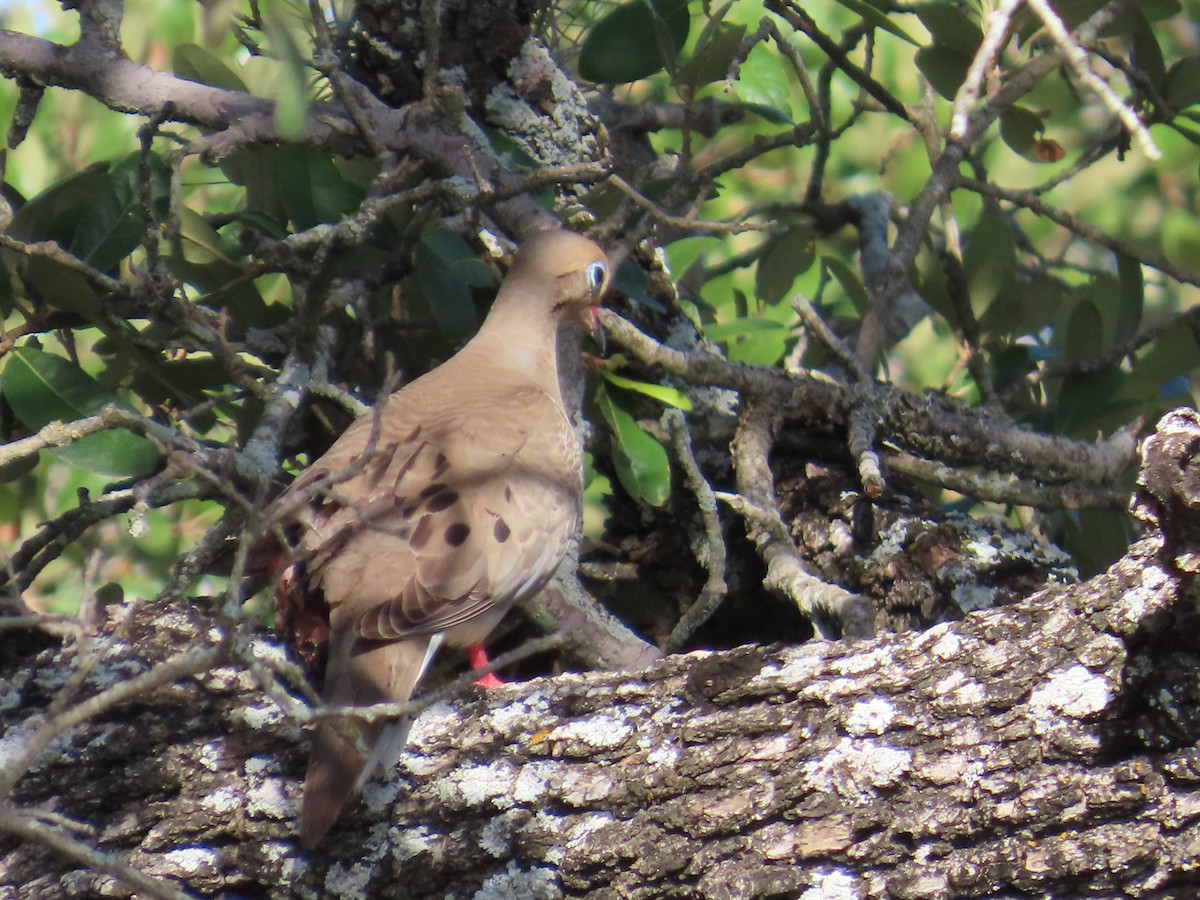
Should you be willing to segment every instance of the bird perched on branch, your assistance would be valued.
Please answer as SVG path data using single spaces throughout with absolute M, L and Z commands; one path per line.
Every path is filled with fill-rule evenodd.
M 563 231 L 544 231 L 522 243 L 481 330 L 458 354 L 358 418 L 326 453 L 296 479 L 265 513 L 274 530 L 250 554 L 252 569 L 273 558 L 280 627 L 291 646 L 317 668 L 324 659 L 323 701 L 335 707 L 407 702 L 439 647 L 478 645 L 512 605 L 539 592 L 560 563 L 580 520 L 582 482 L 581 449 L 560 392 L 556 350 L 560 326 L 593 318 L 610 273 L 604 252 L 588 239 Z M 394 765 L 405 744 L 411 720 L 349 719 L 351 728 L 326 721 L 318 726 L 310 753 L 300 820 L 301 844 L 310 849 L 322 839 L 352 795 L 378 767 Z M 371 754 L 365 759 L 347 732 L 355 730 Z

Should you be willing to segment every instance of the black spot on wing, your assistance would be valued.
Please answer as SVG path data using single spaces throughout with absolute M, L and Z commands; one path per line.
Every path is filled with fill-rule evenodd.
M 467 539 L 470 533 L 470 526 L 465 523 L 458 522 L 453 524 L 446 529 L 444 534 L 444 538 L 447 544 L 452 547 L 457 547 L 462 545 Z
M 501 518 L 497 518 L 494 525 L 494 536 L 497 542 L 501 543 L 505 543 L 511 535 L 511 530 L 505 521 Z
M 426 509 L 430 512 L 434 513 L 443 511 L 459 501 L 459 494 L 452 489 L 443 486 L 442 490 L 428 497 L 426 505 Z

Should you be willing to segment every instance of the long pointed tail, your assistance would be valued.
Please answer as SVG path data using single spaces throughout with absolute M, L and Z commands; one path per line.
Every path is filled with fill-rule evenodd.
M 316 731 L 310 753 L 299 825 L 301 844 L 310 851 L 318 844 L 340 815 L 344 807 L 376 769 L 394 766 L 404 748 L 412 720 L 405 717 L 397 720 L 350 720 L 371 752 L 365 761 L 354 740 L 342 734 L 353 729 L 328 722 L 321 724 Z M 442 634 L 384 644 L 355 641 L 343 656 L 332 646 L 326 678 L 325 701 L 332 706 L 362 706 L 385 702 L 403 703 L 409 698 L 441 641 Z

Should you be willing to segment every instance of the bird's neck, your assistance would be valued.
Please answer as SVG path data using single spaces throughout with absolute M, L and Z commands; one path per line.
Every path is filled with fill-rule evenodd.
M 497 363 L 503 363 L 503 371 L 512 373 L 514 380 L 535 385 L 551 396 L 561 400 L 557 360 L 558 324 L 550 315 L 534 316 L 527 310 L 520 310 L 506 304 L 494 306 L 479 331 L 463 350 L 465 356 L 489 360 L 493 366 Z

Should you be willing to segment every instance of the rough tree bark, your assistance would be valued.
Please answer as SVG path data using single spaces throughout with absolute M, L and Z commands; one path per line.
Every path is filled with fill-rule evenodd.
M 80 722 L 47 748 L 0 815 L 28 819 L 27 840 L 0 839 L 0 896 L 126 896 L 135 889 L 81 859 L 84 844 L 160 880 L 139 893 L 251 896 L 938 897 L 1013 895 L 1183 897 L 1200 890 L 1200 656 L 1195 645 L 1194 572 L 1200 415 L 1177 410 L 1147 443 L 1135 510 L 1152 528 L 1110 571 L 1083 584 L 1050 588 L 1019 603 L 918 632 L 855 643 L 826 642 L 671 656 L 638 673 L 570 674 L 508 686 L 486 696 L 470 690 L 423 713 L 399 770 L 374 785 L 315 855 L 302 855 L 293 837 L 305 748 L 299 728 L 260 688 L 262 671 L 233 662 L 165 685 Z M 248 639 L 265 666 L 280 654 L 268 637 L 233 633 L 213 611 L 182 600 L 171 607 L 116 608 L 99 636 L 3 663 L 0 760 L 12 760 L 38 726 L 113 685 L 126 684 L 192 647 L 231 648 Z M 48 848 L 51 833 L 68 855 Z

